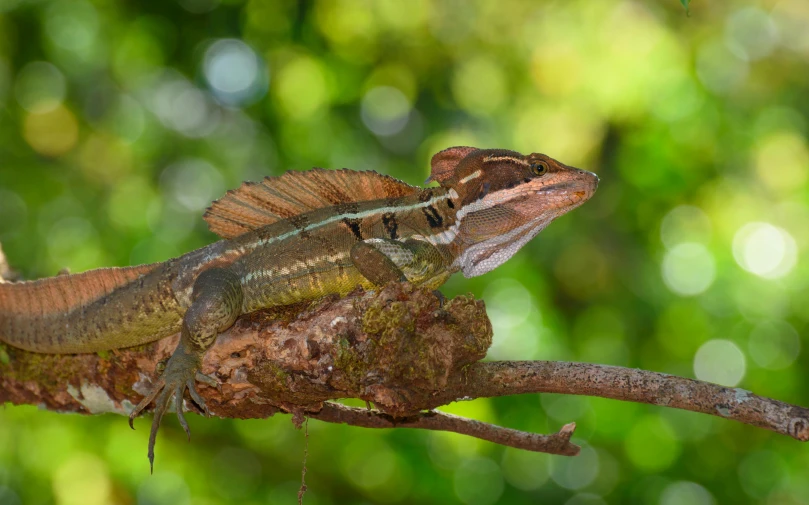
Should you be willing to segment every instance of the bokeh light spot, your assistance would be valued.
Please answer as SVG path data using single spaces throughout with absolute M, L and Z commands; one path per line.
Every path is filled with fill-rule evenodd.
M 148 478 L 143 480 L 137 492 L 137 505 L 189 505 L 191 502 L 188 486 L 183 478 L 175 473 L 158 471 Z
M 734 342 L 723 339 L 714 339 L 706 342 L 699 348 L 695 354 L 693 365 L 695 375 L 697 379 L 730 387 L 734 387 L 740 383 L 746 373 L 746 362 L 744 354 Z
M 145 208 L 158 198 L 152 187 L 141 176 L 129 176 L 113 187 L 107 205 L 107 212 L 111 221 L 116 227 L 146 230 L 148 226 L 147 214 L 143 212 L 133 212 L 132 210 L 140 207 Z
M 715 277 L 715 265 L 714 258 L 704 245 L 696 243 L 681 243 L 671 248 L 666 254 L 662 263 L 662 274 L 664 282 L 671 291 L 682 296 L 692 296 L 702 293 L 710 287 Z
M 742 459 L 738 466 L 739 483 L 746 493 L 754 498 L 763 499 L 773 490 L 788 482 L 789 478 L 789 469 L 781 455 L 771 451 L 763 450 L 751 452 Z
M 371 437 L 355 444 L 343 451 L 341 466 L 343 472 L 347 479 L 356 487 L 375 497 L 374 501 L 378 503 L 398 502 L 404 499 L 410 492 L 412 485 L 412 473 L 408 464 L 386 443 L 382 437 Z
M 224 182 L 220 173 L 213 165 L 202 159 L 191 158 L 177 162 L 166 168 L 161 176 L 161 184 L 167 191 L 171 199 L 178 202 L 188 211 L 197 212 L 207 207 L 211 201 L 219 197 L 224 191 Z
M 751 222 L 741 227 L 734 236 L 733 243 L 733 255 L 739 265 L 747 271 L 764 278 L 773 279 L 785 276 L 793 269 L 797 260 L 797 246 L 793 237 L 785 230 L 765 222 Z
M 804 140 L 803 135 L 796 131 L 780 131 L 763 137 L 758 143 L 754 152 L 756 173 L 766 186 L 776 191 L 788 192 L 801 191 L 809 177 L 809 150 Z
M 50 63 L 38 61 L 28 64 L 19 71 L 14 83 L 14 91 L 18 103 L 29 112 L 44 113 L 54 109 L 62 103 L 66 93 L 66 82 L 62 72 Z
M 105 505 L 110 502 L 111 484 L 107 468 L 104 461 L 93 455 L 81 453 L 74 455 L 59 467 L 54 474 L 52 484 L 56 501 L 61 505 Z
M 469 458 L 456 471 L 454 477 L 454 491 L 462 503 L 469 505 L 488 505 L 496 503 L 502 494 L 504 487 L 503 479 L 500 468 L 494 461 L 486 458 Z
M 809 26 L 809 9 L 806 4 L 805 0 L 780 0 L 774 7 L 772 11 L 772 17 L 775 24 L 781 34 L 780 41 L 784 46 L 796 52 L 809 55 L 809 30 L 806 30 L 806 26 Z
M 149 101 L 150 107 L 164 125 L 189 137 L 196 138 L 210 135 L 218 125 L 219 119 L 217 111 L 204 93 L 195 87 L 183 77 L 172 72 L 166 72 L 155 86 Z
M 537 148 L 537 142 L 541 139 L 543 152 L 554 153 L 554 157 L 576 166 L 581 166 L 586 162 L 588 155 L 596 149 L 604 135 L 604 126 L 596 111 L 588 110 L 579 110 L 565 105 L 551 106 L 544 104 L 521 107 L 515 112 L 516 124 L 511 128 L 514 148 L 522 152 L 534 152 Z
M 375 56 L 377 48 L 377 37 L 383 26 L 376 17 L 373 4 L 360 0 L 343 0 L 341 1 L 317 2 L 314 10 L 316 23 L 321 32 L 332 43 L 330 48 L 346 59 L 356 62 L 366 63 Z
M 693 242 L 706 244 L 710 241 L 712 229 L 710 221 L 708 217 L 703 210 L 698 207 L 690 205 L 682 205 L 670 210 L 662 220 L 660 233 L 663 244 L 670 249 L 681 243 L 688 242 Z
M 490 301 L 487 305 L 487 311 L 494 327 L 501 330 L 507 330 L 520 325 L 528 318 L 530 313 L 534 308 L 531 295 L 524 285 L 515 279 L 509 278 L 494 279 L 487 287 L 482 298 Z
M 312 116 L 327 104 L 329 100 L 329 91 L 324 68 L 318 60 L 303 55 L 287 63 L 280 70 L 276 79 L 275 91 L 281 109 L 288 116 L 295 119 L 306 119 Z
M 496 111 L 505 101 L 507 90 L 507 79 L 503 72 L 502 66 L 487 57 L 478 56 L 470 59 L 463 58 L 453 75 L 452 85 L 453 95 L 461 107 L 470 113 L 476 115 L 484 115 Z
M 540 394 L 540 402 L 544 411 L 552 418 L 560 422 L 569 422 L 570 419 L 579 419 L 585 415 L 590 408 L 590 399 L 585 397 L 572 395 Z
M 512 486 L 525 491 L 529 491 L 537 489 L 544 485 L 547 481 L 549 477 L 549 455 L 540 453 L 526 451 L 507 447 L 504 451 L 503 458 L 501 464 L 504 477 Z
M 0 503 L 7 505 L 22 505 L 22 501 L 17 493 L 12 489 L 4 484 L 0 484 Z M 2 11 L 2 7 L 0 7 L 0 12 Z
M 656 415 L 651 415 L 639 419 L 632 427 L 625 439 L 624 446 L 626 454 L 636 468 L 650 472 L 656 472 L 664 470 L 671 466 L 680 454 L 680 444 L 674 431 L 666 420 Z
M 215 42 L 206 50 L 204 60 L 204 74 L 214 96 L 219 100 L 228 105 L 239 105 L 255 100 L 266 92 L 265 66 L 253 49 L 243 42 L 235 39 L 223 39 Z
M 165 60 L 164 48 L 156 36 L 159 29 L 156 23 L 151 23 L 148 18 L 140 18 L 123 28 L 120 41 L 113 48 L 114 52 L 112 63 L 112 67 L 115 75 L 120 82 L 133 83 L 140 83 L 151 79 L 154 74 L 159 71 Z
M 558 458 L 550 460 L 551 470 L 551 478 L 560 486 L 567 489 L 576 490 L 586 487 L 592 483 L 598 475 L 600 466 L 598 454 L 592 447 L 584 446 L 581 450 L 580 454 L 574 458 Z
M 709 89 L 719 94 L 723 94 L 734 89 L 742 84 L 747 78 L 749 70 L 747 61 L 740 58 L 729 49 L 726 45 L 719 41 L 712 41 L 704 44 L 698 51 L 696 60 L 697 74 L 701 82 Z
M 725 32 L 726 42 L 730 48 L 745 58 L 755 60 L 768 56 L 776 46 L 779 38 L 778 27 L 768 13 L 761 9 L 753 7 L 746 7 L 738 10 L 731 14 L 727 21 Z
M 507 278 L 493 280 L 487 287 L 483 294 L 484 299 L 488 300 L 487 309 L 492 324 L 494 335 L 494 342 L 489 351 L 492 357 L 498 359 L 527 359 L 534 356 L 538 348 L 538 336 L 541 331 L 538 322 L 538 310 L 534 304 L 532 296 L 522 283 L 514 279 Z
M 74 0 L 69 2 L 52 2 L 46 12 L 45 23 L 45 31 L 55 44 L 65 49 L 73 51 L 80 51 L 89 47 L 95 40 L 99 28 L 98 15 L 92 4 L 83 0 Z
M 691 76 L 687 75 L 682 69 L 670 69 L 670 75 L 662 80 L 659 93 L 654 94 L 652 106 L 654 114 L 662 120 L 672 123 L 685 118 L 692 117 L 699 112 L 704 103 L 704 92 Z
M 42 113 L 33 112 L 26 115 L 23 124 L 23 135 L 27 143 L 40 155 L 55 157 L 65 154 L 73 148 L 78 140 L 79 128 L 77 121 L 73 113 L 61 104 Z
M 258 457 L 252 452 L 239 447 L 225 447 L 211 460 L 209 480 L 217 494 L 231 503 L 249 498 L 256 490 L 262 481 L 262 468 Z
M 688 481 L 678 481 L 668 485 L 662 492 L 660 498 L 659 505 L 715 505 L 715 501 L 711 493 L 702 486 L 696 483 Z
M 9 237 L 13 234 L 23 231 L 27 222 L 28 210 L 28 206 L 23 198 L 14 192 L 0 188 L 0 221 L 3 225 L 0 229 L 0 241 Z
M 800 336 L 794 328 L 785 321 L 774 320 L 761 322 L 754 327 L 750 334 L 748 344 L 749 355 L 754 362 L 763 368 L 773 370 L 779 370 L 789 367 L 797 358 L 801 348 Z
M 84 271 L 97 266 L 101 252 L 101 243 L 96 229 L 90 222 L 83 218 L 74 216 L 68 216 L 60 219 L 53 224 L 47 237 L 47 251 L 53 265 L 58 269 L 67 267 L 76 272 Z
M 104 120 L 104 124 L 108 130 L 120 137 L 122 141 L 131 143 L 137 140 L 144 132 L 146 125 L 146 119 L 144 110 L 140 103 L 129 95 L 120 95 L 112 107 L 108 110 Z
M 579 493 L 570 498 L 564 505 L 607 505 L 603 498 L 595 494 L 591 493 Z
M 389 136 L 400 132 L 407 124 L 411 110 L 411 106 L 407 98 L 399 89 L 389 86 L 379 86 L 369 90 L 362 99 L 361 108 L 361 118 L 366 127 L 375 134 L 381 136 Z
M 78 156 L 82 171 L 89 179 L 112 184 L 118 181 L 131 170 L 132 160 L 130 145 L 122 142 L 116 137 L 100 134 L 91 134 L 82 144 Z

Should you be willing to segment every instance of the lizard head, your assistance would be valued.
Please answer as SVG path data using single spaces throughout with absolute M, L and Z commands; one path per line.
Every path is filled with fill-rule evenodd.
M 454 241 L 461 251 L 456 261 L 467 278 L 486 273 L 507 260 L 554 219 L 586 202 L 594 194 L 599 180 L 595 174 L 565 165 L 543 154 L 535 153 L 525 155 L 509 150 L 454 147 L 433 156 L 431 180 L 436 180 L 443 186 L 456 192 L 460 203 L 457 208 Z

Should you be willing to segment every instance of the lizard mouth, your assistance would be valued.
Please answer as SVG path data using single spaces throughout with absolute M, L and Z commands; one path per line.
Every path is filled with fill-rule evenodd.
M 537 194 L 542 195 L 561 197 L 569 197 L 576 203 L 585 201 L 593 195 L 598 186 L 599 179 L 595 174 L 584 171 L 580 171 L 580 176 L 573 180 L 569 180 L 547 185 L 537 190 Z

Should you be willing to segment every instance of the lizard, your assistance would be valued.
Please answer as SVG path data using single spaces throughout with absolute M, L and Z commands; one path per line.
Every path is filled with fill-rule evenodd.
M 180 341 L 148 393 L 131 412 L 129 424 L 154 401 L 154 410 L 147 455 L 153 469 L 155 441 L 161 421 L 173 400 L 179 423 L 190 438 L 190 431 L 182 411 L 185 391 L 206 415 L 209 411 L 195 384 L 199 382 L 217 388 L 217 379 L 200 373 L 202 358 L 219 334 L 229 328 L 240 315 L 271 307 L 316 299 L 331 294 L 345 295 L 358 287 L 371 290 L 397 280 L 436 289 L 458 270 L 467 278 L 485 274 L 506 261 L 557 217 L 583 204 L 594 194 L 599 180 L 595 174 L 572 167 L 539 153 L 525 155 L 509 150 L 459 146 L 446 149 L 432 156 L 429 182 L 436 181 L 438 186 L 419 188 L 374 171 L 326 170 L 291 171 L 256 182 L 248 182 L 212 203 L 203 216 L 211 230 L 223 239 L 166 262 L 138 266 L 105 268 L 25 282 L 0 282 L 0 341 L 31 352 L 63 354 L 96 352 L 145 344 L 181 332 Z

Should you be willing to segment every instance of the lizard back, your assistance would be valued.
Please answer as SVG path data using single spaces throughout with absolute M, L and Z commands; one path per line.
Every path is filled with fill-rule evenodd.
M 441 247 L 447 249 L 439 258 L 435 253 L 414 264 L 414 253 L 399 245 L 410 238 L 424 238 L 441 232 L 454 223 L 454 211 L 450 192 L 440 188 L 419 189 L 413 195 L 359 202 L 346 202 L 299 215 L 262 227 L 233 239 L 230 247 L 242 250 L 243 254 L 229 267 L 239 276 L 245 295 L 245 311 L 252 311 L 269 306 L 289 304 L 331 293 L 344 295 L 359 286 L 370 290 L 374 285 L 360 273 L 350 255 L 353 245 L 364 242 L 386 249 L 386 254 L 398 265 L 410 265 L 403 271 L 412 282 L 432 284 L 430 276 L 419 271 L 428 263 L 449 265 L 451 245 Z M 445 279 L 435 279 L 436 287 Z

